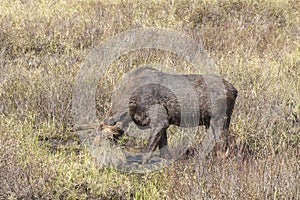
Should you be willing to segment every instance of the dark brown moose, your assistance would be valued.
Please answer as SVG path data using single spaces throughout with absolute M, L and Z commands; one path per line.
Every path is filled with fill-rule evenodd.
M 141 67 L 132 71 L 124 78 L 112 100 L 112 106 L 107 117 L 101 122 L 99 127 L 100 133 L 110 133 L 116 139 L 123 135 L 123 130 L 127 127 L 129 122 L 133 121 L 140 129 L 149 128 L 151 132 L 143 159 L 143 163 L 148 163 L 153 151 L 158 147 L 160 151 L 160 156 L 166 158 L 170 156 L 167 146 L 167 130 L 170 125 L 185 127 L 192 127 L 204 125 L 208 132 L 206 139 L 202 142 L 207 143 L 204 154 L 208 154 L 214 147 L 219 136 L 223 138 L 227 138 L 230 121 L 237 95 L 237 91 L 232 84 L 221 78 L 215 75 L 175 74 L 168 74 L 149 67 Z

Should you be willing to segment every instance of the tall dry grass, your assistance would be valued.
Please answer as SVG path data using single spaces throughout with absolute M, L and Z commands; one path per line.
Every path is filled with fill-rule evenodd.
M 177 199 L 299 199 L 300 112 L 300 1 L 268 0 L 247 1 L 243 0 L 185 1 L 153 1 L 143 2 L 130 0 L 120 1 L 43 1 L 12 1 L 2 0 L 0 8 L 0 140 L 0 199 Z M 140 175 L 122 173 L 109 168 L 99 169 L 93 159 L 70 130 L 73 122 L 71 109 L 72 103 L 72 91 L 76 74 L 88 53 L 108 37 L 129 29 L 154 26 L 169 28 L 183 32 L 203 45 L 216 64 L 220 74 L 237 86 L 239 93 L 230 129 L 236 140 L 235 154 L 227 160 L 211 160 L 206 163 L 203 175 L 199 175 L 197 159 L 181 160 L 166 168 L 150 174 Z M 146 63 L 160 63 L 176 68 L 179 72 L 188 73 L 192 72 L 190 65 L 181 58 L 167 52 L 152 49 L 130 52 L 116 60 L 100 80 L 96 100 L 98 118 L 103 117 L 109 108 L 110 95 L 119 78 L 128 70 Z

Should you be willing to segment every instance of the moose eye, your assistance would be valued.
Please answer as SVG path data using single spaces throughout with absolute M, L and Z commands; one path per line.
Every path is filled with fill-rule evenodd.
M 107 118 L 103 120 L 103 123 L 106 125 L 113 126 L 117 123 L 116 122 L 113 118 Z
M 115 122 L 113 122 L 108 125 L 112 126 L 116 125 L 117 122 L 113 121 Z

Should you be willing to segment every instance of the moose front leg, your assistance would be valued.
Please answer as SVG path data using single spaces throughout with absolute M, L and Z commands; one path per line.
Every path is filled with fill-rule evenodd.
M 160 152 L 160 156 L 161 158 L 170 159 L 172 157 L 168 149 L 168 144 L 167 137 L 166 128 L 165 128 L 160 131 L 161 136 L 159 141 L 158 144 Z
M 143 157 L 143 164 L 146 164 L 150 159 L 153 152 L 156 148 L 158 145 L 159 147 L 161 156 L 162 155 L 168 152 L 164 152 L 167 147 L 167 140 L 166 129 L 169 127 L 167 113 L 165 109 L 162 105 L 157 104 L 153 106 L 152 106 L 149 111 L 149 116 L 151 121 L 150 125 L 151 129 L 151 135 L 149 139 L 148 143 L 145 149 L 145 154 Z
M 143 157 L 143 164 L 146 164 L 150 159 L 154 150 L 155 150 L 161 138 L 161 131 L 160 131 L 156 129 L 155 131 L 154 129 L 154 134 L 151 135 L 149 139 L 148 143 L 145 149 L 145 153 Z

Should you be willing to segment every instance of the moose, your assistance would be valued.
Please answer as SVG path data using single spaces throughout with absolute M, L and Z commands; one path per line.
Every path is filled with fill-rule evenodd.
M 237 91 L 232 84 L 216 75 L 176 74 L 165 73 L 153 68 L 145 66 L 146 67 L 140 67 L 130 72 L 122 81 L 112 99 L 112 104 L 107 116 L 100 124 L 98 129 L 100 135 L 110 135 L 117 141 L 124 133 L 124 131 L 132 121 L 141 129 L 150 129 L 151 134 L 148 140 L 143 158 L 143 164 L 147 163 L 150 159 L 153 152 L 158 147 L 160 151 L 160 157 L 165 158 L 169 158 L 167 130 L 170 125 L 182 127 L 192 127 L 204 125 L 208 133 L 204 142 L 209 143 L 205 154 L 207 154 L 212 150 L 220 136 L 226 140 L 230 123 L 230 119 L 232 114 L 237 96 Z

